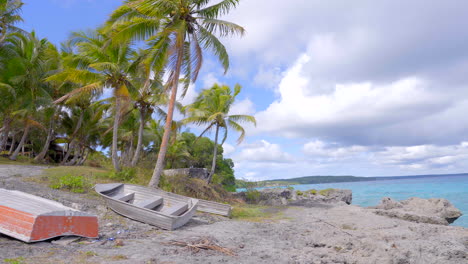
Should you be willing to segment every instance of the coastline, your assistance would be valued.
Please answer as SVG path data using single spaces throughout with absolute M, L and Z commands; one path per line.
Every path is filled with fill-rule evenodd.
M 99 197 L 92 195 L 82 195 L 49 189 L 30 180 L 24 181 L 29 177 L 39 177 L 41 167 L 12 167 L 0 166 L 0 188 L 16 189 L 58 201 L 68 206 L 76 206 L 81 210 L 97 214 L 100 222 L 100 240 L 83 239 L 64 245 L 47 242 L 26 244 L 4 236 L 0 236 L 0 255 L 3 259 L 13 259 L 22 258 L 25 263 L 203 263 L 407 263 L 462 263 L 468 259 L 468 229 L 463 227 L 416 223 L 374 214 L 368 209 L 356 205 L 332 204 L 318 204 L 309 207 L 283 206 L 269 207 L 274 213 L 276 217 L 254 222 L 198 213 L 187 225 L 174 231 L 166 231 L 122 217 L 107 209 Z M 235 253 L 232 257 L 214 250 L 201 250 L 196 252 L 185 247 L 170 245 L 171 241 L 191 242 L 205 238 Z

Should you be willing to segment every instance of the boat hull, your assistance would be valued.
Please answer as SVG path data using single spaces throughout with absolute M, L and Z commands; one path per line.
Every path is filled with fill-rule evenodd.
M 0 232 L 6 235 L 20 240 L 26 242 L 34 242 L 41 241 L 61 236 L 78 236 L 92 238 L 98 237 L 98 221 L 96 216 L 82 212 L 66 207 L 59 203 L 25 193 L 0 189 Z
M 188 204 L 188 209 L 182 214 L 177 216 L 165 214 L 164 213 L 149 209 L 140 207 L 136 205 L 139 201 L 149 199 L 159 195 L 152 189 L 140 186 L 127 184 L 97 184 L 95 189 L 106 201 L 109 208 L 110 208 L 117 213 L 132 219 L 152 225 L 168 230 L 174 230 L 186 224 L 192 218 L 196 211 L 198 206 L 198 200 L 196 199 L 189 198 L 182 201 L 175 200 L 167 197 L 163 197 L 166 206 L 171 203 L 184 202 Z M 123 192 L 130 193 L 135 193 L 135 199 L 131 203 L 112 198 L 112 195 Z

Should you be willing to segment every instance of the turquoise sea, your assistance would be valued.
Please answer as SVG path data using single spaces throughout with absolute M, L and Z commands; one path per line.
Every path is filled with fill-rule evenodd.
M 468 228 L 468 174 L 453 176 L 433 176 L 384 180 L 359 182 L 318 184 L 292 185 L 297 190 L 321 189 L 332 188 L 351 189 L 353 193 L 353 197 L 352 204 L 363 206 L 374 206 L 378 204 L 382 197 L 390 197 L 397 200 L 403 200 L 411 197 L 430 198 L 443 198 L 447 199 L 456 207 L 462 211 L 463 215 L 451 225 L 462 226 Z

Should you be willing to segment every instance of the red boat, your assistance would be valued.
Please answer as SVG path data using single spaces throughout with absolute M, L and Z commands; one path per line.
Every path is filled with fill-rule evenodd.
M 22 192 L 10 190 L 0 189 L 0 232 L 8 236 L 27 242 L 33 242 L 45 240 L 60 236 L 78 236 L 92 238 L 98 237 L 98 220 L 96 216 L 79 211 L 65 206 L 57 202 L 46 199 Z

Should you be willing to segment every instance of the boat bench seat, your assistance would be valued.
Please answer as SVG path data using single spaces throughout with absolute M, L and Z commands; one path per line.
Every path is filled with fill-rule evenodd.
M 143 200 L 133 204 L 136 205 L 136 206 L 149 209 L 153 209 L 163 203 L 163 198 L 158 196 L 156 196 L 150 199 Z
M 174 203 L 176 204 L 172 204 L 169 206 L 165 205 L 160 212 L 166 214 L 176 216 L 182 215 L 181 214 L 188 210 L 188 204 L 186 203 Z
M 135 195 L 135 193 L 134 192 L 130 193 L 121 193 L 111 197 L 114 199 L 119 200 L 125 202 L 127 202 L 133 199 Z

